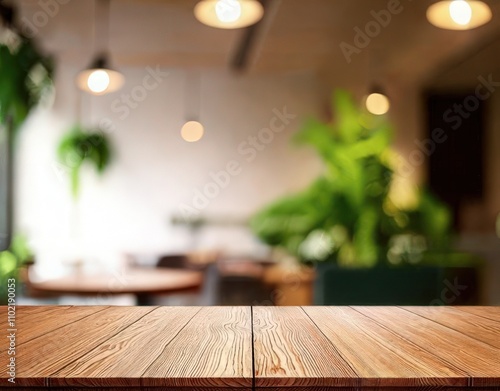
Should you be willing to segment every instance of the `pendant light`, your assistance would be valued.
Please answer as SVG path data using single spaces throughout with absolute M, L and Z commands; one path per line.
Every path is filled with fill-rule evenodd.
M 430 23 L 439 28 L 454 30 L 469 30 L 483 25 L 487 23 L 491 20 L 492 16 L 491 10 L 487 4 L 478 0 L 449 0 L 445 1 L 440 1 L 431 5 L 427 10 L 427 18 Z
M 385 114 L 389 111 L 390 107 L 390 101 L 388 97 L 384 92 L 382 88 L 377 86 L 377 87 L 372 88 L 369 94 L 365 99 L 365 105 L 367 110 L 371 113 L 375 115 L 381 115 Z
M 383 88 L 379 83 L 372 83 L 372 86 L 369 90 L 369 92 L 364 101 L 367 111 L 375 115 L 384 115 L 390 110 L 390 101 Z M 382 61 L 381 54 L 373 51 L 368 52 L 367 61 L 369 79 L 374 80 L 380 80 L 380 73 L 381 75 L 380 65 Z
M 124 84 L 125 78 L 120 72 L 113 70 L 109 64 L 109 55 L 106 49 L 100 50 L 89 67 L 78 74 L 76 81 L 77 86 L 84 91 L 94 95 L 102 95 L 119 90 Z M 100 14 L 101 18 L 105 20 L 105 23 L 101 23 L 101 29 L 103 24 L 105 26 L 99 37 L 99 41 L 104 43 L 105 48 L 109 45 L 109 36 L 110 0 L 95 0 L 94 47 L 96 47 L 98 42 L 97 35 L 97 19 L 99 15 L 97 4 L 98 2 L 102 4 Z
M 262 18 L 264 11 L 262 4 L 256 0 L 202 0 L 194 7 L 194 16 L 202 23 L 212 27 L 226 29 L 235 29 L 249 26 L 256 23 Z
M 201 77 L 198 73 L 197 75 L 187 75 L 185 83 L 185 106 L 187 122 L 181 127 L 181 137 L 187 142 L 197 142 L 204 136 L 204 126 L 200 123 L 199 118 L 201 102 Z M 189 107 L 191 102 L 191 108 Z

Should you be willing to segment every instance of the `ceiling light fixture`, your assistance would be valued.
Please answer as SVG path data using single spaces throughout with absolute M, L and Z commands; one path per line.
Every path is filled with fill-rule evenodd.
M 381 115 L 385 114 L 389 111 L 390 107 L 390 102 L 387 96 L 381 93 L 374 92 L 368 95 L 365 102 L 366 107 L 369 112 L 376 115 Z
M 101 54 L 97 55 L 89 67 L 79 73 L 76 79 L 76 83 L 79 88 L 84 91 L 94 95 L 102 95 L 119 90 L 123 85 L 125 80 L 124 76 L 119 72 L 111 68 L 109 64 L 109 56 L 106 49 L 103 49 Z M 101 42 L 108 46 L 109 36 L 109 12 L 110 0 L 100 0 L 104 6 L 101 14 L 106 20 L 106 26 L 101 34 L 102 38 Z M 95 15 L 95 25 L 97 25 L 98 10 L 96 5 Z M 95 30 L 94 35 L 94 46 L 97 46 L 97 34 Z
M 185 123 L 181 129 L 181 137 L 187 142 L 195 142 L 200 140 L 203 136 L 204 132 L 204 128 L 202 124 L 200 122 L 196 121 L 189 121 Z
M 187 120 L 181 128 L 181 137 L 187 142 L 197 142 L 204 136 L 204 127 L 199 121 L 201 106 L 201 74 L 196 74 L 194 75 L 187 75 L 185 82 L 185 107 Z
M 194 11 L 195 17 L 202 23 L 212 27 L 226 29 L 235 29 L 249 26 L 256 23 L 263 17 L 264 11 L 262 4 L 256 0 L 203 0 L 196 4 Z
M 380 86 L 376 85 L 371 88 L 370 93 L 366 96 L 365 100 L 365 104 L 367 111 L 375 115 L 384 115 L 389 111 L 390 107 L 390 101 L 388 97 Z
M 445 1 L 440 1 L 431 5 L 427 10 L 427 18 L 430 23 L 439 28 L 454 30 L 469 30 L 483 25 L 487 23 L 491 20 L 492 16 L 491 10 L 487 4 L 478 0 L 449 0 Z
M 95 59 L 91 65 L 86 69 L 78 74 L 76 81 L 78 87 L 82 90 L 95 95 L 102 95 L 119 90 L 123 85 L 125 80 L 123 75 L 119 72 L 111 69 L 111 68 L 108 64 L 108 59 L 106 55 L 101 55 Z

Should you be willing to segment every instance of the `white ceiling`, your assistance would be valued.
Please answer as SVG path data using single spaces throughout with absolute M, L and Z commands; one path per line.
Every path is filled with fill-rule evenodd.
M 500 0 L 487 0 L 495 17 L 488 25 L 471 31 L 451 31 L 441 30 L 429 24 L 425 17 L 425 10 L 432 0 L 401 0 L 402 12 L 393 16 L 391 21 L 360 54 L 353 55 L 351 64 L 347 63 L 340 48 L 340 42 L 353 43 L 355 26 L 362 28 L 373 19 L 371 12 L 387 9 L 388 0 L 268 0 L 266 16 L 257 32 L 249 57 L 247 72 L 290 72 L 317 71 L 333 84 L 342 85 L 377 78 L 383 79 L 394 78 L 414 82 L 424 82 L 435 79 L 448 79 L 449 85 L 466 77 L 471 80 L 479 73 L 500 69 L 500 56 L 496 56 L 500 33 Z M 202 25 L 194 18 L 192 10 L 197 0 L 113 0 L 111 6 L 110 45 L 115 65 L 119 67 L 157 65 L 179 68 L 186 67 L 229 69 L 231 62 L 242 42 L 247 30 L 219 30 Z M 40 31 L 39 35 L 46 49 L 69 61 L 79 64 L 88 62 L 93 50 L 94 0 L 72 0 L 60 6 L 58 11 Z M 31 22 L 38 11 L 42 12 L 39 0 L 20 0 L 22 16 Z M 467 58 L 471 58 L 464 66 L 455 66 Z M 479 50 L 489 42 L 493 43 L 484 50 Z

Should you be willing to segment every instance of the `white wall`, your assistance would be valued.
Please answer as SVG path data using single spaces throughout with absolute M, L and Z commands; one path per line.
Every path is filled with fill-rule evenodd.
M 144 78 L 149 72 L 145 69 L 123 69 L 127 82 L 120 92 L 100 97 L 84 97 L 82 104 L 84 123 L 112 125 L 108 128 L 115 152 L 115 161 L 101 179 L 87 169 L 83 176 L 81 195 L 77 206 L 71 199 L 64 169 L 57 161 L 55 152 L 59 139 L 75 120 L 78 94 L 72 84 L 77 69 L 63 63 L 58 66 L 55 103 L 51 109 L 40 109 L 30 118 L 19 139 L 16 208 L 18 230 L 28 233 L 40 263 L 54 265 L 60 260 L 70 261 L 76 258 L 75 251 L 85 260 L 96 259 L 111 263 L 117 254 L 184 251 L 194 246 L 200 248 L 218 247 L 233 253 L 250 253 L 260 248 L 245 229 L 216 228 L 203 231 L 195 241 L 186 228 L 171 225 L 170 218 L 179 212 L 179 205 L 193 206 L 193 196 L 213 180 L 209 174 L 225 170 L 229 161 L 236 161 L 241 173 L 231 177 L 230 183 L 200 211 L 200 215 L 245 219 L 262 206 L 280 196 L 304 187 L 321 171 L 320 165 L 311 150 L 290 145 L 290 138 L 304 118 L 324 106 L 320 101 L 315 78 L 308 74 L 276 76 L 237 76 L 224 71 L 203 72 L 202 77 L 202 101 L 201 118 L 206 130 L 204 138 L 196 143 L 187 143 L 180 138 L 180 129 L 185 119 L 185 71 L 171 70 L 144 98 L 140 93 Z M 295 115 L 263 150 L 254 154 L 240 145 L 251 136 L 258 136 L 260 130 L 282 122 L 271 122 L 284 107 Z M 121 96 L 132 92 L 140 99 L 126 110 Z

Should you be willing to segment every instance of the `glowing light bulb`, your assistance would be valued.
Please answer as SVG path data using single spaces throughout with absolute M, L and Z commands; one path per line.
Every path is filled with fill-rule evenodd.
M 384 95 L 379 93 L 372 93 L 367 97 L 365 102 L 367 110 L 371 113 L 377 115 L 382 115 L 388 112 L 390 107 L 390 103 L 388 98 Z
M 231 23 L 236 21 L 240 18 L 242 13 L 240 1 L 236 0 L 219 0 L 215 5 L 215 10 L 216 16 L 221 22 L 226 23 Z
M 202 138 L 204 133 L 204 129 L 202 124 L 196 121 L 187 121 L 183 126 L 181 130 L 181 135 L 184 140 L 188 142 L 194 142 L 198 141 Z
M 450 16 L 454 22 L 460 25 L 465 25 L 469 24 L 472 18 L 472 9 L 468 2 L 464 0 L 454 0 L 450 3 L 449 8 Z
M 107 72 L 101 69 L 102 70 L 96 70 L 91 73 L 88 78 L 87 83 L 88 87 L 92 92 L 97 93 L 101 93 L 107 90 L 110 84 L 110 78 Z

